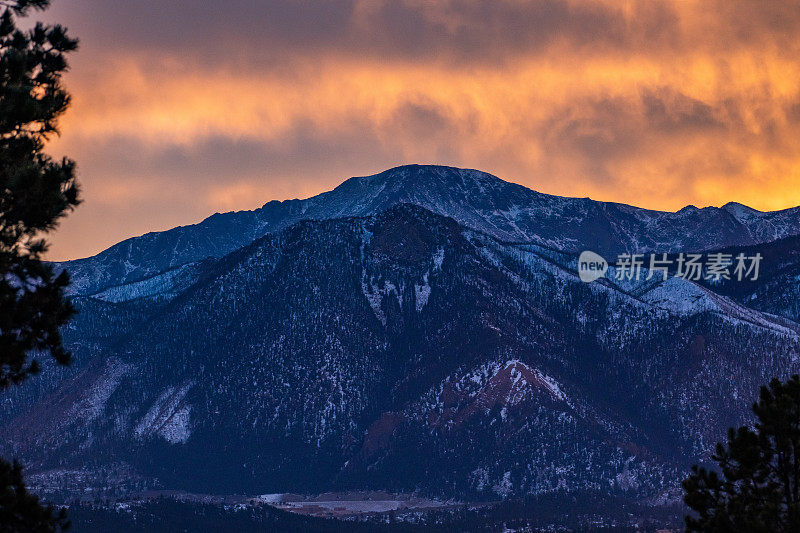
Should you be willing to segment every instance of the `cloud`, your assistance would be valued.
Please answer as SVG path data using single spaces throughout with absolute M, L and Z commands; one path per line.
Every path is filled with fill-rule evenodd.
M 101 41 L 111 49 L 177 54 L 208 64 L 246 59 L 262 64 L 279 59 L 295 60 L 305 54 L 339 55 L 402 60 L 437 60 L 467 64 L 501 60 L 511 55 L 541 51 L 554 42 L 566 40 L 579 45 L 629 46 L 634 40 L 653 43 L 665 33 L 657 30 L 674 18 L 665 7 L 640 9 L 628 16 L 612 4 L 593 2 L 572 3 L 562 0 L 523 2 L 515 0 L 447 1 L 439 2 L 403 0 L 276 0 L 259 2 L 251 0 L 160 2 L 153 0 L 74 0 L 57 6 L 52 18 L 58 17 L 81 30 L 85 39 Z
M 401 163 L 443 163 L 483 169 L 545 192 L 618 201 L 662 209 L 740 201 L 765 210 L 800 204 L 800 63 L 800 10 L 794 2 L 753 3 L 722 0 L 652 1 L 485 0 L 201 1 L 56 0 L 46 17 L 67 24 L 83 41 L 67 80 L 75 105 L 62 121 L 63 135 L 50 149 L 77 159 L 88 200 L 55 237 L 54 258 L 85 255 L 132 234 L 192 222 L 215 210 L 253 208 L 274 198 L 306 196 L 326 190 L 349 176 L 369 174 Z M 133 204 L 147 216 L 130 214 Z
M 655 130 L 669 134 L 682 135 L 692 132 L 703 133 L 726 127 L 724 122 L 715 116 L 717 112 L 712 106 L 700 100 L 688 96 L 670 87 L 664 87 L 653 90 L 649 89 L 643 90 L 641 96 L 643 107 L 643 115 L 648 125 Z

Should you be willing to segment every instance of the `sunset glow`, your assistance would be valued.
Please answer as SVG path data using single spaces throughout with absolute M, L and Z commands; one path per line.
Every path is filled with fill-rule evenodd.
M 214 212 L 256 208 L 270 200 L 309 196 L 329 189 L 350 176 L 370 174 L 404 163 L 432 163 L 477 168 L 546 193 L 622 202 L 655 209 L 676 210 L 687 204 L 705 206 L 737 201 L 765 211 L 800 205 L 800 8 L 795 4 L 715 1 L 677 2 L 530 2 L 507 0 L 489 3 L 480 1 L 366 0 L 326 2 L 164 2 L 108 0 L 55 0 L 46 18 L 64 23 L 82 41 L 66 83 L 75 99 L 49 152 L 77 160 L 86 201 L 53 237 L 52 259 L 88 256 L 128 236 L 198 221 Z

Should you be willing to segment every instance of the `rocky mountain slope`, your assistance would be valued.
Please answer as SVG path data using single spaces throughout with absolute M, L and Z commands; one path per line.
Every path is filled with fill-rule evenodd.
M 93 257 L 62 263 L 71 273 L 75 294 L 93 294 L 109 287 L 149 277 L 178 266 L 210 257 L 221 257 L 268 233 L 282 229 L 303 219 L 323 220 L 347 216 L 366 216 L 376 214 L 398 203 L 412 203 L 506 242 L 530 242 L 569 252 L 591 249 L 609 257 L 625 251 L 694 251 L 762 243 L 800 233 L 800 208 L 771 212 L 760 212 L 733 202 L 720 208 L 688 206 L 674 213 L 648 210 L 621 204 L 594 201 L 587 198 L 566 198 L 539 193 L 480 171 L 440 166 L 411 165 L 394 168 L 373 176 L 351 178 L 333 190 L 304 200 L 273 201 L 254 211 L 217 214 L 197 224 L 127 239 Z
M 793 319 L 685 280 L 618 285 L 612 279 L 586 284 L 577 279 L 573 254 L 531 245 L 507 244 L 517 233 L 488 234 L 418 206 L 402 203 L 369 216 L 302 221 L 262 237 L 218 259 L 209 259 L 75 300 L 81 311 L 64 335 L 77 357 L 73 370 L 47 369 L 48 379 L 23 387 L 3 404 L 0 419 L 4 454 L 16 454 L 52 484 L 80 473 L 92 487 L 154 486 L 220 493 L 318 492 L 331 489 L 385 489 L 467 499 L 492 499 L 588 490 L 658 504 L 674 500 L 677 485 L 690 463 L 703 459 L 728 426 L 745 422 L 760 383 L 800 371 L 800 327 Z M 430 173 L 490 188 L 505 188 L 553 208 L 555 199 L 469 171 L 415 167 L 391 171 L 429 181 Z M 387 175 L 346 181 L 341 198 L 362 195 L 359 210 L 380 210 L 367 193 Z M 646 214 L 629 207 L 561 199 L 557 201 L 628 214 L 629 227 Z M 523 236 L 522 220 L 545 220 L 536 207 L 514 223 Z M 327 207 L 331 216 L 356 208 L 346 203 Z M 740 228 L 730 239 L 746 242 L 757 237 Z M 707 215 L 724 220 L 738 220 L 724 208 Z M 695 243 L 729 239 L 722 232 Z M 507 196 L 509 207 L 523 201 Z

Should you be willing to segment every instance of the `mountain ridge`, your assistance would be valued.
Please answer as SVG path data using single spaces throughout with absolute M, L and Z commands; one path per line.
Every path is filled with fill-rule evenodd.
M 220 257 L 271 231 L 277 231 L 303 219 L 328 219 L 346 216 L 366 216 L 377 213 L 399 203 L 412 203 L 444 216 L 452 217 L 462 225 L 487 233 L 502 241 L 532 243 L 572 253 L 588 248 L 605 255 L 636 251 L 701 251 L 733 245 L 757 244 L 800 233 L 800 207 L 770 212 L 760 212 L 739 204 L 699 209 L 689 205 L 676 212 L 655 211 L 618 203 L 556 196 L 538 192 L 478 170 L 432 165 L 403 165 L 374 175 L 350 178 L 331 190 L 309 198 L 267 202 L 256 210 L 214 214 L 198 223 L 127 239 L 91 257 L 56 263 L 59 268 L 66 268 L 72 275 L 74 294 L 92 294 L 111 286 L 149 277 L 160 272 L 208 257 Z
M 373 216 L 301 221 L 199 267 L 190 280 L 171 276 L 153 290 L 176 296 L 153 301 L 118 292 L 115 302 L 76 296 L 79 313 L 63 334 L 77 361 L 69 376 L 48 390 L 20 387 L 0 425 L 7 436 L 5 451 L 25 458 L 38 479 L 52 479 L 73 470 L 91 486 L 113 486 L 122 491 L 142 485 L 201 491 L 316 492 L 344 487 L 381 488 L 463 498 L 508 498 L 559 491 L 601 490 L 637 500 L 659 498 L 674 490 L 690 462 L 702 460 L 727 427 L 748 421 L 748 399 L 767 378 L 796 372 L 800 358 L 800 325 L 783 328 L 765 313 L 740 307 L 689 282 L 621 289 L 611 278 L 604 283 L 583 284 L 570 264 L 539 255 L 537 246 L 510 245 L 413 204 L 399 204 Z

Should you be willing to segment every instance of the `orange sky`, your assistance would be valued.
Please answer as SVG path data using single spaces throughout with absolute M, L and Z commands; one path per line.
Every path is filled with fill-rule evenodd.
M 304 0 L 256 1 L 54 0 L 52 8 L 38 18 L 64 23 L 82 42 L 66 81 L 75 101 L 61 123 L 63 135 L 47 148 L 53 155 L 67 154 L 78 162 L 85 201 L 52 237 L 51 259 L 89 256 L 126 237 L 198 221 L 213 212 L 255 208 L 272 199 L 304 197 L 329 189 L 348 177 L 374 173 L 403 163 L 434 163 L 477 168 L 547 193 L 617 201 L 653 208 L 675 210 L 687 204 L 716 206 L 734 200 L 765 210 L 800 205 L 800 4 L 793 2 L 734 2 L 729 0 L 596 2 L 497 0 Z

